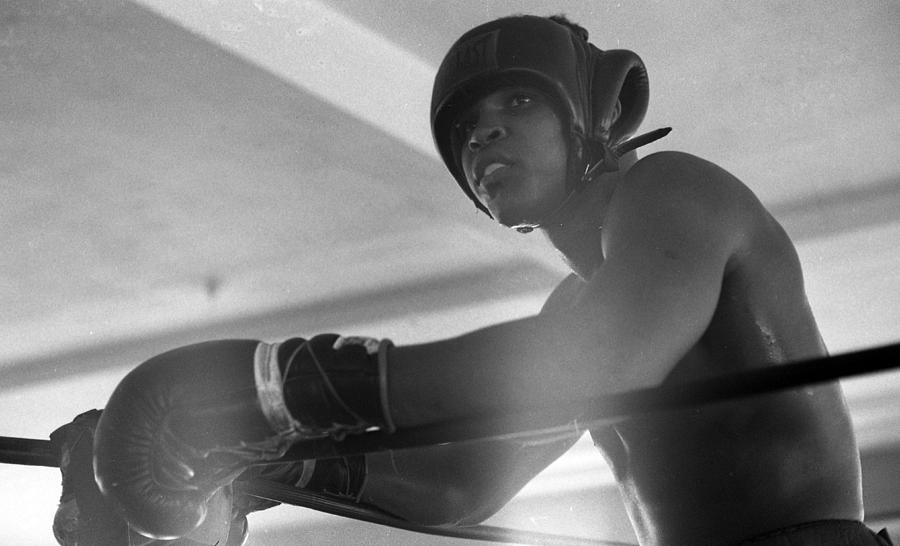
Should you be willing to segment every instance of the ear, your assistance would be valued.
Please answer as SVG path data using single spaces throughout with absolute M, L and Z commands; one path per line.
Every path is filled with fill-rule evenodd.
M 610 125 L 615 125 L 621 116 L 622 108 L 621 100 L 617 98 L 611 116 L 611 120 Z

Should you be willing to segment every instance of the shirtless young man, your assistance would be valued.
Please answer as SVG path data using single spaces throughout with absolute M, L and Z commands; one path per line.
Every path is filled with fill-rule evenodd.
M 253 463 L 277 458 L 297 439 L 358 433 L 373 427 L 391 430 L 665 384 L 673 384 L 827 354 L 805 296 L 800 264 L 790 239 L 747 187 L 723 169 L 688 153 L 660 152 L 639 160 L 633 151 L 617 159 L 611 150 L 636 132 L 647 105 L 647 76 L 638 57 L 628 51 L 601 51 L 588 43 L 586 31 L 561 19 L 515 16 L 476 27 L 453 45 L 437 75 L 432 106 L 433 132 L 443 159 L 469 199 L 499 222 L 522 231 L 541 230 L 574 271 L 554 292 L 539 315 L 482 329 L 450 340 L 396 347 L 388 341 L 322 335 L 272 344 L 249 340 L 218 341 L 176 349 L 142 364 L 121 382 L 100 419 L 95 446 L 96 481 L 137 531 L 160 538 L 186 535 L 204 519 L 208 499 Z M 863 525 L 859 457 L 839 385 L 831 384 L 618 421 L 590 432 L 612 466 L 641 545 L 774 544 L 886 544 Z M 539 442 L 491 441 L 400 451 L 308 465 L 301 485 L 337 493 L 427 525 L 476 523 L 501 507 L 528 481 L 575 442 L 576 433 Z

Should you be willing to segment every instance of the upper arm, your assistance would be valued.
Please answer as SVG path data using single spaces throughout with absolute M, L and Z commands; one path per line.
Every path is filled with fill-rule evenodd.
M 710 164 L 682 155 L 657 154 L 641 161 L 630 171 L 610 202 L 603 229 L 603 263 L 582 292 L 577 305 L 579 315 L 597 328 L 592 334 L 605 337 L 610 347 L 609 377 L 619 383 L 616 390 L 659 384 L 680 359 L 703 335 L 716 308 L 726 268 L 740 238 L 739 219 L 729 185 L 720 180 Z
M 567 403 L 601 395 L 660 384 L 689 349 L 702 338 L 716 309 L 727 267 L 743 236 L 740 201 L 736 197 L 738 185 L 710 165 L 690 156 L 655 154 L 634 165 L 608 205 L 601 239 L 605 259 L 589 280 L 568 280 L 551 298 L 543 314 L 490 326 L 454 338 L 392 348 L 388 390 L 392 416 L 399 427 L 414 426 L 491 413 Z M 577 294 L 563 295 L 574 284 Z

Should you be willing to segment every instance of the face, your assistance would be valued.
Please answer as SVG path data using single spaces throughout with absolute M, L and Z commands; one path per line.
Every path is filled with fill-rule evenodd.
M 464 113 L 457 122 L 463 136 L 461 143 L 461 164 L 470 188 L 495 219 L 507 226 L 537 222 L 565 198 L 568 161 L 567 140 L 563 132 L 563 124 L 548 96 L 534 88 L 519 86 L 502 88 L 485 96 Z

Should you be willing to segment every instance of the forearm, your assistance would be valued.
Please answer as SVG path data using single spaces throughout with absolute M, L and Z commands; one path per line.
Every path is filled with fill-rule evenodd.
M 212 496 L 249 466 L 277 458 L 296 440 L 330 437 L 334 440 L 375 427 L 390 432 L 395 428 L 392 417 L 403 416 L 404 427 L 475 416 L 486 410 L 505 410 L 547 402 L 542 389 L 557 391 L 572 378 L 552 379 L 560 367 L 584 368 L 585 360 L 574 359 L 555 330 L 544 336 L 556 342 L 533 341 L 542 325 L 523 320 L 438 344 L 390 351 L 391 342 L 325 335 L 273 344 L 249 340 L 216 341 L 179 348 L 150 359 L 128 374 L 114 392 L 98 425 L 95 444 L 96 476 L 103 492 L 125 510 L 128 523 L 147 536 L 162 538 L 184 536 L 203 521 Z M 497 478 L 500 472 L 475 472 L 484 463 L 459 464 L 485 458 L 518 468 L 521 455 L 512 443 L 478 455 L 439 457 L 390 475 L 375 457 L 369 498 L 377 505 L 392 509 L 388 494 L 405 480 L 407 488 L 437 475 L 434 470 L 454 461 L 460 473 Z M 556 451 L 506 478 L 486 488 L 477 505 L 479 513 L 498 508 L 560 451 Z M 481 487 L 481 480 L 446 489 L 461 500 Z M 392 403 L 401 410 L 395 416 Z
M 491 440 L 370 454 L 366 456 L 367 475 L 361 501 L 380 508 L 399 517 L 425 525 L 476 524 L 491 516 L 511 499 L 536 475 L 573 445 L 579 435 L 573 429 L 570 433 L 532 438 L 528 441 Z

